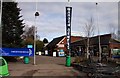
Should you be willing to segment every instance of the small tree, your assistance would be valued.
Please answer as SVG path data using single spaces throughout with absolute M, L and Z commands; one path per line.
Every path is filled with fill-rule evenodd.
M 34 39 L 34 31 L 35 33 L 34 29 L 35 31 L 35 26 L 28 27 L 30 26 L 26 25 L 24 29 L 24 34 L 23 32 L 22 37 L 23 39 L 30 38 Z M 36 35 L 36 36 L 39 41 L 40 36 L 39 38 L 39 35 Z
M 36 52 L 41 51 L 42 51 L 42 50 L 44 47 L 44 43 L 42 41 L 38 40 L 36 42 Z
M 115 24 L 110 23 L 109 26 L 109 31 L 111 34 L 113 39 L 117 39 L 117 36 L 116 31 L 117 31 L 114 25 Z
M 87 60 L 89 57 L 89 53 L 90 55 L 89 50 L 90 42 L 89 38 L 93 35 L 94 35 L 94 28 L 95 30 L 94 21 L 92 17 L 91 16 L 90 21 L 89 19 L 87 23 L 85 23 L 85 25 L 84 29 L 86 34 L 87 40 L 86 51 L 87 49 Z
M 45 37 L 43 40 L 44 43 L 48 43 L 48 41 Z
M 23 39 L 31 38 L 34 39 L 34 33 L 35 27 L 33 26 L 29 27 L 27 24 L 24 29 L 24 31 L 23 36 L 22 34 Z
M 27 45 L 33 45 L 34 43 L 34 39 L 33 41 L 32 37 L 28 37 L 30 38 L 27 38 L 22 41 L 22 45 L 23 47 L 27 47 Z

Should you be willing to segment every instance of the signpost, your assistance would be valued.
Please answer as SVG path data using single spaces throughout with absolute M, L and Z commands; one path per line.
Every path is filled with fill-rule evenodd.
M 71 40 L 71 21 L 72 11 L 72 7 L 66 7 L 66 34 L 67 42 L 67 46 L 68 54 L 66 58 L 66 65 L 68 68 L 71 64 L 70 56 L 71 54 L 71 50 L 70 46 Z
M 32 48 L 0 48 L 0 56 L 34 56 L 34 49 Z

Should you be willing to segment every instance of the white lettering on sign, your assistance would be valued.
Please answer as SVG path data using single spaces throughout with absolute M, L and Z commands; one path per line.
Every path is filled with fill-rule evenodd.
M 29 57 L 32 53 L 32 50 L 30 48 L 29 51 Z
M 71 17 L 72 11 L 72 7 L 66 7 L 66 31 L 67 43 L 67 48 L 70 52 L 70 46 L 71 34 Z
M 29 51 L 11 51 L 11 53 L 29 53 Z
M 70 11 L 70 8 L 68 8 L 66 9 Z
M 11 53 L 29 53 L 30 56 L 32 54 L 32 50 L 30 48 L 29 51 L 11 51 Z

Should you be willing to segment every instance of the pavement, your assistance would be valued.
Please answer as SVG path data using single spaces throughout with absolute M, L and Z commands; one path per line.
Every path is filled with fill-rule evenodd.
M 23 60 L 20 60 L 16 62 L 10 62 L 8 63 L 10 76 L 33 76 L 31 77 L 40 76 L 49 76 L 54 77 L 52 76 L 56 77 L 54 76 L 59 77 L 61 76 L 68 77 L 66 76 L 71 77 L 77 77 L 79 76 L 85 78 L 86 74 L 77 70 L 76 70 L 72 67 L 66 67 L 65 64 L 66 57 L 60 57 L 44 56 L 36 56 L 36 65 L 33 65 L 33 57 L 30 57 L 30 63 L 28 64 L 24 64 Z M 74 61 L 74 57 L 72 57 L 71 60 L 72 63 Z

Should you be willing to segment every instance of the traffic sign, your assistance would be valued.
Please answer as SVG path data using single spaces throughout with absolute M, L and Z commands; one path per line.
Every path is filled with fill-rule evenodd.
M 0 56 L 34 56 L 34 49 L 32 48 L 0 48 Z

